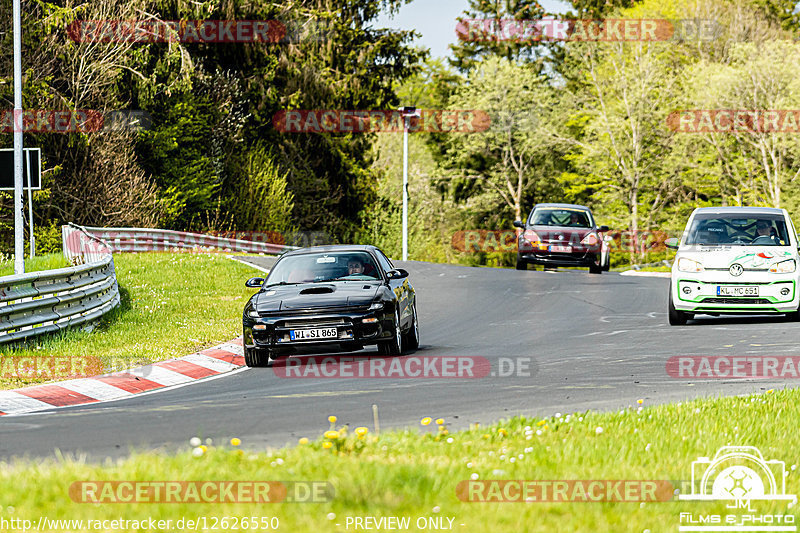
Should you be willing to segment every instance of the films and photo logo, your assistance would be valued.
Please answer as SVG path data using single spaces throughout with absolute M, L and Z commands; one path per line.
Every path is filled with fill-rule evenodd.
M 679 516 L 679 531 L 705 532 L 718 531 L 797 531 L 794 514 L 767 514 L 758 512 L 754 507 L 762 502 L 773 505 L 777 502 L 786 502 L 788 509 L 797 503 L 797 495 L 786 494 L 785 479 L 788 475 L 784 462 L 776 459 L 766 460 L 758 449 L 752 446 L 725 446 L 718 449 L 713 458 L 700 457 L 692 463 L 691 494 L 680 494 L 679 500 L 699 502 L 726 502 L 726 514 L 694 512 L 681 512 Z

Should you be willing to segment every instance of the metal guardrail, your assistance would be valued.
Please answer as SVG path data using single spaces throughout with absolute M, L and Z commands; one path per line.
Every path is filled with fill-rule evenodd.
M 115 252 L 181 251 L 220 251 L 254 253 L 279 254 L 298 247 L 266 242 L 260 242 L 169 230 L 146 228 L 110 228 L 84 227 L 88 233 L 104 241 Z
M 0 344 L 16 341 L 42 334 L 55 332 L 71 327 L 88 323 L 105 314 L 120 303 L 120 298 L 111 249 L 101 240 L 91 235 L 79 226 L 72 224 L 61 227 L 65 256 L 77 266 L 20 275 L 0 277 Z

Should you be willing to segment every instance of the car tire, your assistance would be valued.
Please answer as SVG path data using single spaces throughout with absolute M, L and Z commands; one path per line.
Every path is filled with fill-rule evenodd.
M 412 322 L 411 326 L 407 332 L 403 334 L 403 350 L 416 350 L 419 346 L 419 332 L 416 305 L 414 304 L 412 308 Z
M 672 326 L 681 325 L 685 325 L 689 318 L 693 316 L 689 313 L 683 312 L 675 309 L 672 296 L 672 290 L 670 286 L 669 306 L 668 313 L 669 324 Z
M 590 273 L 595 274 L 600 274 L 604 271 L 600 265 L 596 265 L 592 264 L 594 265 L 590 265 L 589 270 Z
M 393 326 L 394 327 L 393 336 L 391 340 L 381 342 L 378 346 L 378 350 L 380 354 L 393 356 L 402 354 L 402 333 L 398 309 L 396 307 L 395 312 L 395 318 Z
M 516 270 L 528 270 L 528 263 L 524 261 L 517 260 L 516 265 Z
M 258 349 L 245 347 L 244 352 L 244 357 L 246 366 L 251 367 L 268 367 L 272 366 L 272 359 L 269 353 Z

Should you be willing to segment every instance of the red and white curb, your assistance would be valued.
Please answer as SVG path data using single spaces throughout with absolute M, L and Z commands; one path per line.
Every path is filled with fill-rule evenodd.
M 87 378 L 76 379 L 11 390 L 0 391 L 0 416 L 23 414 L 63 407 L 118 400 L 153 391 L 185 385 L 207 378 L 224 374 L 240 369 L 245 366 L 243 355 L 242 338 L 234 340 L 206 350 L 176 359 L 156 363 L 133 369 Z

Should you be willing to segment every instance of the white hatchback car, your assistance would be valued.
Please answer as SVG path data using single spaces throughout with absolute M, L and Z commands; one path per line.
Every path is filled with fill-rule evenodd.
M 679 244 L 676 239 L 668 239 L 667 246 L 678 250 L 672 269 L 669 303 L 669 324 L 682 325 L 696 314 L 789 314 L 795 319 L 800 319 L 798 285 L 800 278 L 797 234 L 786 209 L 742 207 L 720 207 L 716 208 L 698 208 L 692 213 Z

